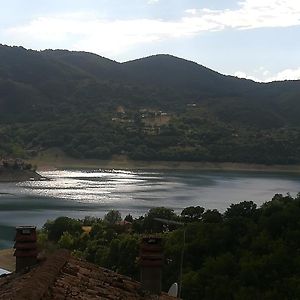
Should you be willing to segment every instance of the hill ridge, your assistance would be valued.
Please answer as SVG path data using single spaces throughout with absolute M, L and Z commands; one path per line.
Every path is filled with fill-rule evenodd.
M 29 50 L 22 47 L 13 47 L 0 45 L 0 136 L 1 142 L 0 153 L 23 154 L 53 147 L 59 147 L 69 154 L 77 157 L 102 158 L 125 154 L 134 159 L 215 161 L 225 161 L 263 163 L 289 163 L 300 162 L 300 81 L 292 81 L 260 83 L 219 73 L 197 63 L 168 54 L 158 54 L 122 63 L 117 62 L 89 52 L 51 49 L 41 51 Z M 274 152 L 272 158 L 267 157 L 270 152 Z

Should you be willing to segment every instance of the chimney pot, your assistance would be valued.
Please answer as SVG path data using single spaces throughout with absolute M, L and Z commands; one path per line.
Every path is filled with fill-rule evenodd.
M 37 263 L 37 253 L 38 255 L 37 247 L 37 243 L 36 226 L 20 226 L 16 228 L 16 232 L 15 243 L 14 247 L 15 249 L 14 255 L 16 258 L 16 272 L 19 272 L 24 269 L 31 267 Z
M 162 239 L 159 237 L 143 237 L 140 247 L 140 258 L 141 276 L 141 280 L 142 288 L 152 294 L 161 294 L 162 269 L 163 263 L 163 258 Z

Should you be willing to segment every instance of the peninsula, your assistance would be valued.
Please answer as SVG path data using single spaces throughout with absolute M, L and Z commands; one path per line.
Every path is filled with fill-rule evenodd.
M 36 181 L 37 180 L 41 180 L 45 179 L 41 175 L 37 173 L 30 163 L 27 163 L 22 160 L 18 159 L 4 159 L 0 160 L 0 182 L 19 182 L 32 180 Z

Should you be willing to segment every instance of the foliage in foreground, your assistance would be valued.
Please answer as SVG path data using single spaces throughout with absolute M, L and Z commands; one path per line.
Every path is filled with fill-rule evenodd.
M 180 258 L 183 242 L 183 230 L 186 230 L 186 239 L 184 259 L 183 282 L 183 299 L 252 299 L 300 299 L 300 193 L 294 198 L 289 195 L 276 194 L 271 201 L 265 203 L 259 208 L 251 201 L 232 205 L 222 214 L 215 210 L 205 210 L 200 207 L 190 207 L 183 210 L 180 216 L 175 214 L 173 210 L 164 207 L 151 209 L 145 216 L 134 219 L 129 215 L 125 219 L 133 222 L 130 228 L 119 222 L 119 211 L 110 211 L 103 220 L 87 217 L 83 220 L 76 220 L 65 217 L 61 217 L 52 222 L 47 222 L 39 235 L 40 244 L 45 247 L 56 244 L 60 247 L 71 249 L 75 255 L 83 257 L 92 262 L 138 279 L 138 266 L 137 262 L 139 243 L 141 234 L 156 232 L 163 236 L 165 245 L 165 256 L 166 262 L 163 273 L 165 291 L 173 282 L 178 281 Z M 166 218 L 185 222 L 185 227 L 166 226 L 158 222 L 153 218 Z M 91 226 L 91 233 L 83 233 L 82 226 Z

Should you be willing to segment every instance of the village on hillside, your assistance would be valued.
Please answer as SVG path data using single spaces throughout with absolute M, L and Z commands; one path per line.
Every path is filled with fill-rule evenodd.
M 144 134 L 149 135 L 157 135 L 160 133 L 161 127 L 169 125 L 169 123 L 172 117 L 170 113 L 164 112 L 162 110 L 146 108 L 139 109 L 137 113 L 133 114 L 134 113 L 128 111 L 122 106 L 117 106 L 114 117 L 113 116 L 112 121 L 121 124 L 125 127 L 127 131 L 132 132 L 138 131 L 140 128 Z

